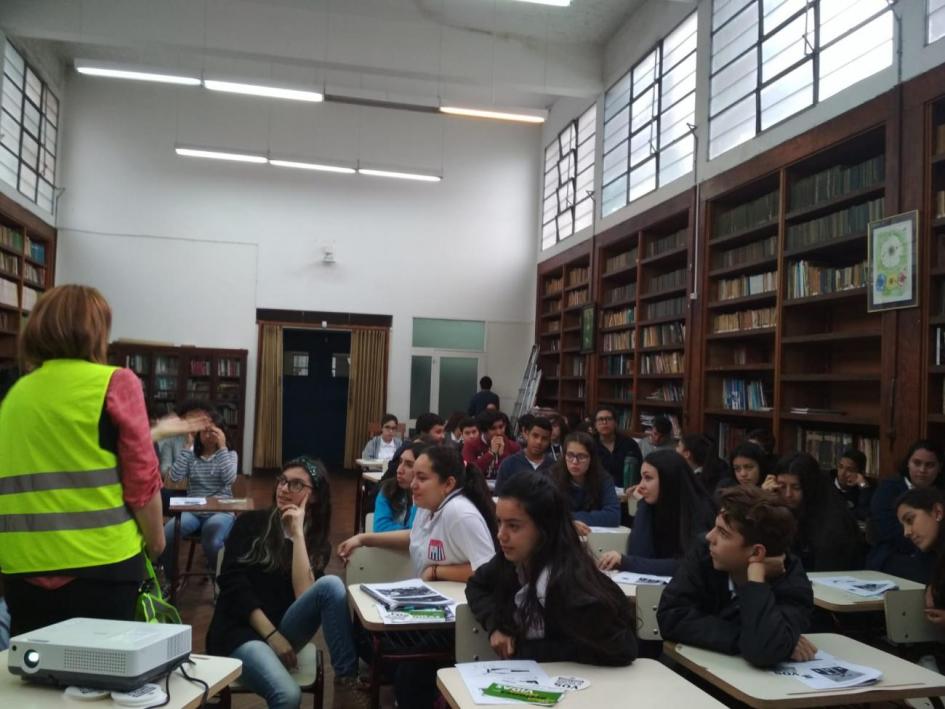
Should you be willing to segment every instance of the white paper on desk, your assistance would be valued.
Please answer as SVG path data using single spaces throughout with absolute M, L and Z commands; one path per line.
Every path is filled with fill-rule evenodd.
M 812 689 L 836 689 L 858 687 L 875 683 L 881 679 L 882 672 L 875 669 L 846 662 L 824 652 L 818 652 L 813 661 L 805 662 L 781 662 L 770 671 L 775 675 L 795 678 Z
M 376 607 L 383 624 L 388 625 L 428 623 L 432 624 L 443 623 L 455 623 L 456 603 L 436 609 L 431 608 L 411 610 L 388 610 L 383 604 L 377 603 Z
M 507 705 L 528 706 L 523 701 L 493 697 L 482 694 L 484 690 L 494 683 L 522 686 L 560 691 L 552 685 L 551 679 L 534 660 L 513 660 L 460 663 L 455 665 L 476 705 Z
M 850 576 L 838 576 L 834 577 L 814 577 L 812 581 L 863 597 L 872 598 L 881 596 L 890 590 L 894 590 L 898 588 L 897 584 L 890 580 L 868 580 L 860 579 Z
M 169 507 L 194 506 L 207 505 L 207 499 L 203 497 L 171 497 L 169 501 Z
M 591 533 L 604 533 L 625 534 L 629 531 L 627 528 L 615 527 L 591 526 L 589 528 Z
M 619 584 L 644 585 L 666 585 L 671 581 L 672 577 L 649 574 L 642 574 L 630 572 L 617 572 L 612 575 L 612 580 Z

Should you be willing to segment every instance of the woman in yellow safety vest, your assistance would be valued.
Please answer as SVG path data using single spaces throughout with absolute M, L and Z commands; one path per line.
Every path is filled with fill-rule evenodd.
M 106 365 L 111 309 L 102 295 L 95 288 L 68 284 L 51 289 L 39 299 L 18 341 L 22 369 L 30 372 L 17 381 L 0 404 L 0 563 L 14 635 L 73 617 L 133 619 L 138 588 L 144 574 L 144 551 L 155 558 L 164 548 L 160 493 L 161 481 L 140 381 L 132 370 Z

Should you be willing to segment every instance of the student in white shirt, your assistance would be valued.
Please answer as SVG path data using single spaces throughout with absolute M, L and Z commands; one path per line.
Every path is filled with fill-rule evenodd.
M 381 421 L 381 434 L 370 439 L 364 447 L 361 458 L 365 459 L 390 461 L 402 444 L 401 439 L 395 435 L 399 424 L 397 417 L 392 414 L 385 414 Z
M 427 581 L 453 581 L 465 583 L 479 567 L 491 560 L 496 555 L 496 534 L 495 507 L 482 473 L 474 466 L 465 466 L 453 445 L 433 445 L 421 452 L 414 463 L 414 477 L 411 488 L 417 512 L 411 529 L 381 533 L 364 533 L 353 536 L 339 545 L 338 554 L 346 563 L 355 549 L 362 546 L 409 550 L 416 576 Z M 427 707 L 432 705 L 436 694 L 435 679 L 437 665 L 431 661 L 399 662 L 395 679 L 395 689 L 398 705 L 402 707 Z M 453 642 L 452 634 L 439 631 L 428 631 L 418 644 L 441 647 Z

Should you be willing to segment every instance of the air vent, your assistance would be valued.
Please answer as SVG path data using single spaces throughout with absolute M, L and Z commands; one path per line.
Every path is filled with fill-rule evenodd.
M 64 669 L 74 671 L 85 671 L 123 675 L 127 674 L 126 657 L 124 652 L 108 650 L 94 650 L 71 648 L 66 647 L 64 651 Z
M 185 634 L 177 634 L 167 639 L 166 648 L 166 658 L 169 659 L 177 657 L 189 651 L 189 637 Z

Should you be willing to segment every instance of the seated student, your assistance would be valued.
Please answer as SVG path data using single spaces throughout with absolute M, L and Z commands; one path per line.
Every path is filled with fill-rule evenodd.
M 459 423 L 459 427 L 461 434 L 461 438 L 457 446 L 457 450 L 462 453 L 464 447 L 467 442 L 473 441 L 479 438 L 480 433 L 474 417 L 464 416 Z
M 484 376 L 479 380 L 480 390 L 470 400 L 467 412 L 469 416 L 473 417 L 477 416 L 491 405 L 494 410 L 498 410 L 500 403 L 498 395 L 491 391 L 493 384 L 492 378 L 488 376 Z
M 381 479 L 382 482 L 395 477 L 399 464 L 399 459 L 402 451 L 414 441 L 423 439 L 435 444 L 442 443 L 446 438 L 446 431 L 443 419 L 436 413 L 428 412 L 418 416 L 416 420 L 416 434 L 411 438 L 405 439 L 397 449 L 394 455 L 388 463 L 387 467 Z
M 571 516 L 580 535 L 585 536 L 590 532 L 589 526 L 616 527 L 620 525 L 620 506 L 613 481 L 601 464 L 595 442 L 587 433 L 573 432 L 566 437 L 564 442 L 565 454 L 552 467 L 551 476 L 557 488 L 567 501 Z
M 413 499 L 418 510 L 411 530 L 358 534 L 339 544 L 338 554 L 346 563 L 355 549 L 361 546 L 376 547 L 409 551 L 415 574 L 425 581 L 454 581 L 465 583 L 479 567 L 492 559 L 496 552 L 495 540 L 496 528 L 493 502 L 481 472 L 474 466 L 464 466 L 455 449 L 449 446 L 430 446 L 421 452 L 414 464 Z M 427 662 L 399 662 L 395 677 L 395 693 L 400 707 L 430 707 L 434 701 L 436 665 Z M 424 632 L 423 644 L 449 645 L 454 641 L 451 633 Z
M 510 456 L 506 457 L 499 467 L 496 478 L 495 494 L 499 495 L 504 485 L 512 478 L 519 473 L 532 470 L 548 474 L 552 468 L 553 460 L 547 452 L 550 440 L 551 430 L 551 424 L 548 419 L 541 417 L 531 417 L 528 422 L 529 427 L 526 433 L 526 441 L 524 449 Z
M 801 560 L 806 571 L 834 571 L 859 569 L 863 567 L 864 555 L 864 543 L 855 519 L 840 495 L 834 489 L 827 473 L 822 470 L 817 460 L 807 453 L 797 453 L 781 458 L 775 469 L 778 491 L 783 501 L 793 512 L 798 525 L 792 552 Z
M 460 411 L 454 411 L 446 421 L 445 426 L 445 441 L 455 446 L 461 451 L 462 443 L 462 433 L 460 423 L 467 415 Z
M 399 423 L 397 417 L 389 413 L 383 416 L 381 420 L 381 434 L 373 437 L 368 441 L 363 450 L 361 456 L 364 459 L 389 461 L 393 458 L 397 450 L 402 444 L 402 440 L 396 435 Z
M 157 442 L 160 471 L 163 479 L 166 483 L 173 464 L 183 449 L 187 446 L 188 438 L 186 434 L 161 437 Z M 182 420 L 204 420 L 208 424 L 207 419 L 210 413 L 215 412 L 216 408 L 204 400 L 189 399 L 176 404 L 173 415 Z M 158 420 L 152 428 L 152 438 L 155 438 L 155 434 L 168 419 L 174 417 L 167 417 Z
M 187 497 L 212 497 L 227 498 L 232 497 L 232 486 L 237 477 L 238 457 L 236 452 L 228 449 L 221 416 L 214 411 L 209 415 L 211 425 L 195 435 L 191 434 L 189 445 L 180 453 L 170 471 L 169 479 L 174 482 L 187 480 Z M 180 532 L 182 538 L 200 533 L 202 546 L 210 572 L 216 568 L 217 556 L 234 524 L 235 516 L 231 513 L 200 513 L 182 512 L 180 520 Z M 166 547 L 161 559 L 169 575 L 177 560 L 178 551 L 174 546 L 174 532 L 175 520 L 167 521 L 164 528 Z
M 751 442 L 744 442 L 735 448 L 731 454 L 729 466 L 732 477 L 719 483 L 718 487 L 728 487 L 736 485 L 755 487 L 767 484 L 769 491 L 775 491 L 777 486 L 774 477 L 771 473 L 770 459 L 763 449 Z
M 773 470 L 774 466 L 778 460 L 778 456 L 775 452 L 776 446 L 776 441 L 773 434 L 770 429 L 764 428 L 757 428 L 748 432 L 745 438 L 745 442 L 752 443 L 761 448 L 765 453 L 767 457 L 769 470 Z
M 658 623 L 664 640 L 685 643 L 732 655 L 740 655 L 753 666 L 768 667 L 789 659 L 799 661 L 812 659 L 817 650 L 802 634 L 808 628 L 814 607 L 812 588 L 800 561 L 789 552 L 796 526 L 793 515 L 776 495 L 755 487 L 737 486 L 720 491 L 720 510 L 713 529 L 706 535 L 706 543 L 697 544 L 687 556 L 662 594 L 658 610 Z
M 710 496 L 714 494 L 721 480 L 731 477 L 726 463 L 718 457 L 715 451 L 715 441 L 705 433 L 695 433 L 682 436 L 677 443 L 676 451 L 686 460 L 700 484 Z
M 655 416 L 645 436 L 640 442 L 640 448 L 641 454 L 644 458 L 650 453 L 659 450 L 673 450 L 676 446 L 676 441 L 673 437 L 673 427 L 671 421 L 667 418 L 663 416 Z
M 858 521 L 866 521 L 869 517 L 869 512 L 873 489 L 866 477 L 866 457 L 861 451 L 852 448 L 844 451 L 839 460 L 833 478 L 833 486 L 843 497 L 847 505 Z
M 674 574 L 682 558 L 712 526 L 715 514 L 710 501 L 700 489 L 684 459 L 674 451 L 663 450 L 652 453 L 644 459 L 641 481 L 636 487 L 635 494 L 640 498 L 626 554 L 622 555 L 614 551 L 604 553 L 599 560 L 600 569 L 607 570 L 617 568 L 626 571 L 667 576 Z
M 525 446 L 528 433 L 536 417 L 530 413 L 526 413 L 518 419 L 518 433 L 514 440 L 517 442 L 522 449 Z
M 266 699 L 268 707 L 299 707 L 301 697 L 299 685 L 289 673 L 297 664 L 296 653 L 311 640 L 322 623 L 335 675 L 336 689 L 356 690 L 358 661 L 347 604 L 346 588 L 339 576 L 323 574 L 329 559 L 330 495 L 328 479 L 315 462 L 305 457 L 288 462 L 277 479 L 272 508 L 240 514 L 226 543 L 223 564 L 219 579 L 220 593 L 207 634 L 206 647 L 210 654 L 235 657 L 243 662 L 241 682 Z
M 944 476 L 940 473 L 945 458 L 938 444 L 928 440 L 918 440 L 911 446 L 901 466 L 899 476 L 880 481 L 871 499 L 871 512 L 867 530 L 867 538 L 871 545 L 865 564 L 868 569 L 878 570 L 921 583 L 928 583 L 929 564 L 922 557 L 914 543 L 905 537 L 896 514 L 895 501 L 909 489 L 935 488 L 941 490 Z
M 412 503 L 411 485 L 414 477 L 413 467 L 417 456 L 427 447 L 418 441 L 402 451 L 396 476 L 381 483 L 375 500 L 373 532 L 385 532 L 408 529 L 412 526 L 417 509 Z
M 594 418 L 595 434 L 598 455 L 604 468 L 614 481 L 616 486 L 626 488 L 635 482 L 643 457 L 639 447 L 635 440 L 617 431 L 617 418 L 615 410 L 608 406 L 598 406 Z
M 934 487 L 925 488 L 914 488 L 903 493 L 896 501 L 896 512 L 906 538 L 914 544 L 918 551 L 918 561 L 927 566 L 926 619 L 939 626 L 945 626 L 945 523 L 945 496 Z
M 559 460 L 563 455 L 563 441 L 569 432 L 568 426 L 566 420 L 560 414 L 554 414 L 548 418 L 552 424 L 552 431 L 549 449 L 549 453 L 555 461 Z
M 475 418 L 480 434 L 478 438 L 465 442 L 461 458 L 468 464 L 475 464 L 489 480 L 496 477 L 500 465 L 506 458 L 520 451 L 519 445 L 505 434 L 506 428 L 505 421 L 500 417 L 499 412 L 486 410 L 482 412 Z
M 598 571 L 572 525 L 568 523 L 567 500 L 547 477 L 533 472 L 524 472 L 510 479 L 497 504 L 499 554 L 478 569 L 466 585 L 466 594 L 471 612 L 490 635 L 490 645 L 502 659 L 530 659 L 543 662 L 568 661 L 599 665 L 626 666 L 637 657 L 637 648 L 633 613 L 622 591 L 607 577 Z

